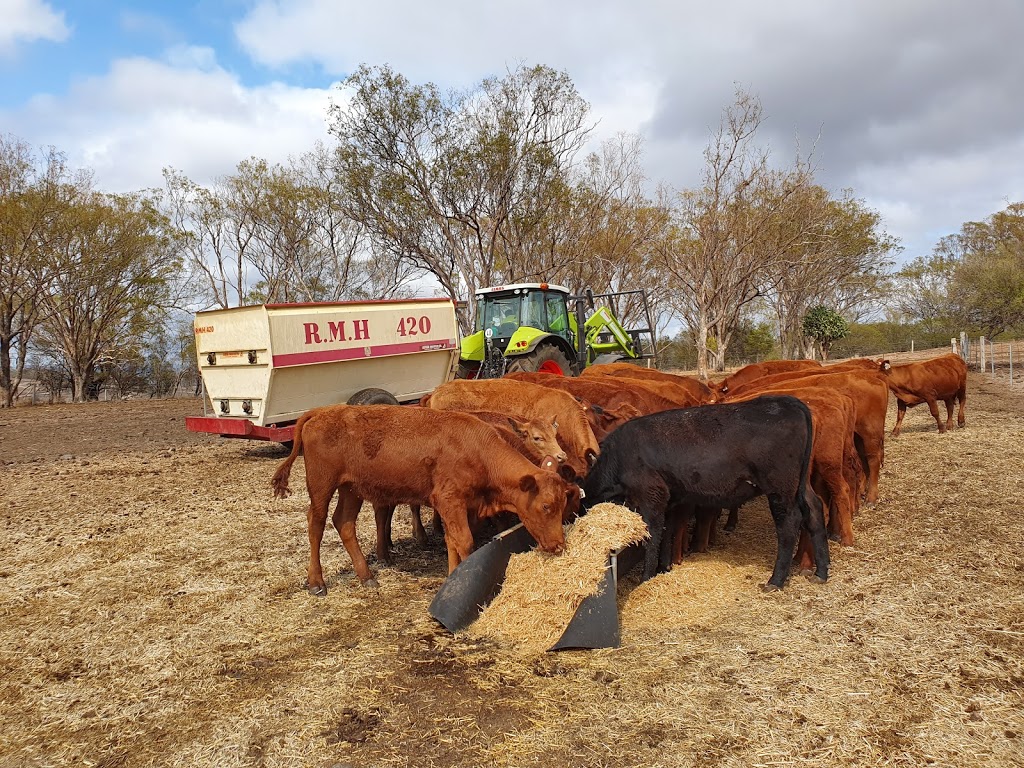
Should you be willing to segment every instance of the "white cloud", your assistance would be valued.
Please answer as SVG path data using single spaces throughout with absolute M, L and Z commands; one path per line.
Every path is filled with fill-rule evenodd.
M 233 170 L 239 161 L 255 155 L 276 163 L 313 148 L 316 140 L 328 140 L 326 116 L 331 90 L 298 88 L 276 83 L 246 89 L 235 77 L 216 65 L 207 49 L 176 49 L 166 62 L 143 58 L 117 59 L 105 75 L 77 80 L 65 97 L 38 96 L 21 109 L 0 114 L 0 120 L 14 134 L 30 139 L 37 146 L 52 145 L 68 153 L 72 165 L 93 169 L 98 187 L 108 191 L 126 191 L 162 185 L 161 169 L 170 165 L 202 184 Z
M 18 44 L 44 40 L 59 42 L 66 40 L 70 33 L 64 21 L 64 14 L 53 11 L 49 4 L 40 0 L 0 0 L 0 17 L 3 21 L 0 25 L 0 54 L 9 55 L 14 53 Z

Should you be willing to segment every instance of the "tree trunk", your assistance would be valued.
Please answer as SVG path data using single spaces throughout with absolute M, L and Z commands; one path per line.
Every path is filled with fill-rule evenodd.
M 705 312 L 700 312 L 698 316 L 698 323 L 696 344 L 697 358 L 697 372 L 699 377 L 706 381 L 708 378 L 708 345 L 709 325 Z

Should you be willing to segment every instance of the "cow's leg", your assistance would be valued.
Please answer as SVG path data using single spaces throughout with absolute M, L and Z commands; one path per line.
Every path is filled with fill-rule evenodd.
M 820 583 L 824 583 L 827 579 L 829 574 L 830 556 L 827 537 L 824 524 L 822 503 L 809 487 L 805 487 L 803 494 L 803 503 L 799 504 L 802 517 L 803 528 L 807 531 L 811 541 L 815 565 L 815 579 Z
M 465 502 L 456 494 L 446 494 L 442 492 L 432 495 L 430 502 L 435 512 L 443 522 L 445 539 L 448 555 L 448 568 L 450 573 L 473 552 L 474 542 L 473 534 L 470 525 L 470 512 Z
M 863 465 L 865 469 L 862 491 L 867 504 L 875 504 L 878 499 L 878 486 L 880 471 L 884 456 L 884 431 L 876 437 L 868 435 L 866 439 L 859 433 L 855 435 L 855 443 Z
M 776 494 L 771 494 L 768 499 L 771 513 L 775 524 L 777 536 L 777 557 L 771 578 L 764 586 L 765 591 L 772 591 L 782 589 L 788 579 L 800 529 L 801 515 L 799 508 L 795 500 L 781 498 Z
M 947 413 L 946 426 L 947 431 L 953 429 L 953 415 L 955 407 L 955 396 L 952 396 L 944 401 L 946 406 Z
M 967 395 L 966 388 L 966 380 L 958 391 L 957 398 L 959 402 L 959 406 L 957 423 L 959 427 L 964 427 L 966 422 L 965 415 L 965 404 Z
M 946 429 L 946 424 L 941 420 L 936 399 L 932 398 L 927 398 L 926 401 L 930 412 L 938 427 L 939 434 L 945 433 Z
M 901 400 L 897 399 L 897 420 L 891 435 L 894 437 L 898 437 L 901 430 L 901 425 L 907 410 L 907 404 Z
M 695 511 L 696 520 L 695 525 L 695 535 L 691 550 L 697 553 L 706 553 L 710 544 L 711 534 L 714 524 L 719 512 L 719 508 L 701 507 L 697 507 Z
M 424 546 L 427 542 L 427 535 L 423 525 L 420 513 L 421 509 L 420 505 L 411 505 L 410 507 L 413 538 L 419 545 Z
M 356 522 L 363 500 L 353 492 L 342 489 L 333 521 L 340 534 L 342 542 L 352 561 L 354 572 L 364 586 L 377 587 L 378 583 L 371 572 L 359 545 L 356 533 Z
M 672 536 L 665 537 L 665 525 L 669 494 L 668 489 L 659 477 L 651 475 L 643 485 L 645 489 L 640 498 L 632 499 L 630 505 L 636 509 L 648 527 L 650 534 L 645 551 L 644 582 L 652 577 L 661 569 L 667 571 L 671 567 L 672 547 Z
M 443 535 L 444 531 L 442 518 L 435 508 L 432 511 L 432 521 L 431 525 L 434 535 Z
M 682 564 L 687 548 L 689 532 L 688 517 L 688 509 L 676 506 L 670 511 L 666 522 L 668 527 L 673 533 L 673 552 L 672 565 Z
M 321 544 L 328 514 L 328 509 L 333 493 L 333 488 L 331 494 L 310 491 L 310 504 L 307 514 L 307 524 L 310 555 L 307 571 L 306 587 L 310 593 L 316 596 L 325 596 L 327 591 L 322 572 L 320 556 Z
M 376 555 L 379 562 L 391 563 L 391 549 L 393 545 L 392 534 L 392 522 L 395 509 L 395 505 L 380 505 L 374 504 L 374 509 L 376 529 Z
M 739 506 L 730 508 L 728 517 L 724 529 L 727 532 L 734 532 L 738 524 L 738 512 Z

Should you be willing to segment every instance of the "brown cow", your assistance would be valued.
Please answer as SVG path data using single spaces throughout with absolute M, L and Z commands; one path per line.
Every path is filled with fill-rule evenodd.
M 566 455 L 556 441 L 557 420 L 544 421 L 537 419 L 517 420 L 502 414 L 488 411 L 466 411 L 472 415 L 491 425 L 506 442 L 534 464 L 540 467 L 546 458 L 552 457 L 560 464 L 565 461 Z M 376 555 L 380 562 L 391 563 L 392 525 L 395 507 L 375 505 L 376 539 Z M 411 517 L 413 537 L 421 546 L 426 543 L 427 537 L 420 514 L 420 505 L 411 505 Z M 435 510 L 434 531 L 440 531 L 440 520 Z
M 494 429 L 477 418 L 462 413 L 439 413 L 430 409 L 339 405 L 311 410 L 295 424 L 292 452 L 278 468 L 271 483 L 276 497 L 287 497 L 290 468 L 301 451 L 305 454 L 306 482 L 310 500 L 308 514 L 309 562 L 306 582 L 312 594 L 327 594 L 320 562 L 320 547 L 331 501 L 337 491 L 339 498 L 332 520 L 352 561 L 356 575 L 365 585 L 374 582 L 355 535 L 356 520 L 363 500 L 380 505 L 429 502 L 444 520 L 450 572 L 472 552 L 473 544 L 470 517 L 484 518 L 506 510 L 516 513 L 544 551 L 561 554 L 565 544 L 562 520 L 567 498 L 567 483 L 556 473 L 537 468 L 500 438 Z
M 717 383 L 710 383 L 709 388 L 718 395 L 724 395 L 736 387 L 766 376 L 778 373 L 800 370 L 821 370 L 821 364 L 814 360 L 771 360 L 747 365 L 727 376 Z
M 733 389 L 728 399 L 732 400 L 750 393 L 785 392 L 790 393 L 810 387 L 817 387 L 849 396 L 853 401 L 855 409 L 855 425 L 854 430 L 855 444 L 865 470 L 863 491 L 866 503 L 873 504 L 878 500 L 878 477 L 884 458 L 885 419 L 888 406 L 888 388 L 880 375 L 870 371 L 847 370 L 835 372 L 823 372 L 809 376 L 790 376 L 786 374 L 778 374 L 760 379 Z
M 599 442 L 615 428 L 633 418 L 662 410 L 679 407 L 676 403 L 652 391 L 631 386 L 629 381 L 612 377 L 584 379 L 539 372 L 517 372 L 504 376 L 509 379 L 528 382 L 567 392 L 578 400 L 590 406 L 587 415 L 595 436 Z
M 898 436 L 907 408 L 925 402 L 937 424 L 939 434 L 953 428 L 953 413 L 956 401 L 960 401 L 957 422 L 961 428 L 965 425 L 965 410 L 967 378 L 967 365 L 957 354 L 947 354 L 930 360 L 893 366 L 888 360 L 883 360 L 877 365 L 889 388 L 897 399 L 898 414 L 892 436 Z M 942 422 L 937 405 L 939 399 L 945 402 L 947 413 L 946 423 Z
M 535 418 L 556 419 L 558 442 L 568 455 L 566 462 L 580 478 L 585 476 L 591 464 L 600 453 L 599 445 L 587 418 L 587 408 L 568 393 L 554 390 L 531 383 L 502 378 L 487 380 L 454 380 L 440 386 L 421 400 L 421 404 L 435 410 L 491 410 L 521 419 Z
M 712 391 L 705 383 L 695 378 L 679 374 L 673 374 L 650 368 L 641 367 L 631 363 L 620 363 L 596 364 L 587 368 L 582 372 L 581 377 L 586 378 L 612 377 L 644 382 L 665 382 L 676 385 L 676 391 L 681 390 L 687 394 L 691 404 L 701 404 L 709 402 Z

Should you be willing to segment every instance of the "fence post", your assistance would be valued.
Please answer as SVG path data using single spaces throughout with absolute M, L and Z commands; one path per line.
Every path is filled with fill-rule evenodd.
M 980 335 L 979 340 L 979 359 L 980 363 L 979 368 L 980 372 L 984 373 L 986 368 L 986 350 L 985 337 Z
M 990 358 L 991 372 L 994 378 L 995 374 L 995 359 L 996 355 L 994 346 L 996 346 L 994 342 L 990 341 Z
M 966 333 L 962 331 L 960 334 L 960 345 L 961 355 L 965 360 L 965 361 L 969 360 L 969 342 Z
M 1009 382 L 1012 387 L 1013 384 L 1013 353 L 1012 342 L 1010 342 L 1008 347 L 1009 349 Z

